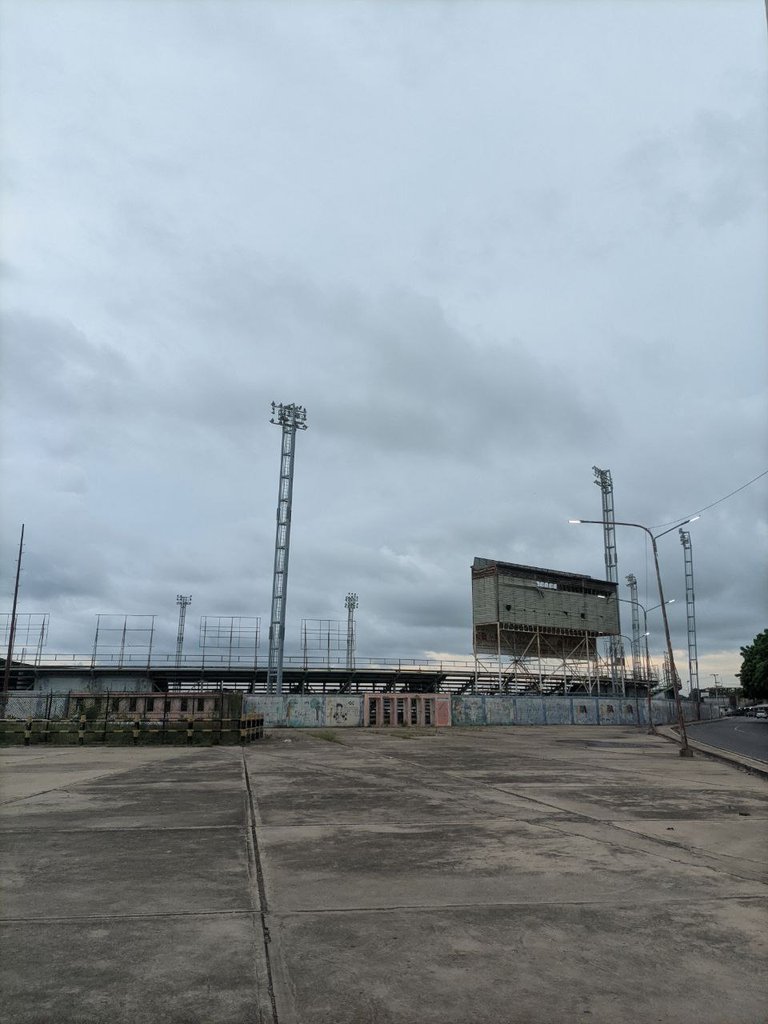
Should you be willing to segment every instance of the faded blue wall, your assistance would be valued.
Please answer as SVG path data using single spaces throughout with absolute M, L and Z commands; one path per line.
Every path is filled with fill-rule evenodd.
M 453 726 L 488 725 L 608 725 L 647 725 L 647 703 L 644 699 L 586 696 L 560 697 L 521 697 L 502 695 L 464 695 L 450 697 Z M 266 727 L 293 727 L 304 728 L 361 726 L 363 722 L 363 695 L 308 695 L 270 696 L 255 694 L 244 696 L 244 707 L 247 711 L 263 714 Z M 676 722 L 675 702 L 670 700 L 654 700 L 652 705 L 654 724 L 671 724 Z M 703 704 L 701 710 L 702 719 L 718 717 L 716 708 Z M 686 720 L 696 719 L 696 706 L 683 703 Z
M 595 725 L 610 724 L 627 725 L 648 724 L 647 703 L 644 699 L 587 696 L 559 697 L 521 697 L 505 695 L 464 695 L 451 697 L 453 725 L 563 725 L 576 724 Z M 675 702 L 671 700 L 654 700 L 652 704 L 653 724 L 671 724 L 677 721 Z M 685 720 L 695 720 L 696 706 L 683 703 Z M 716 708 L 702 704 L 701 718 L 718 717 Z
M 151 690 L 151 685 L 148 681 L 146 673 L 139 672 L 135 675 L 121 674 L 100 675 L 98 668 L 93 671 L 84 667 L 82 672 L 72 673 L 65 676 L 53 672 L 49 674 L 42 668 L 37 671 L 35 679 L 35 690 L 65 694 L 69 692 L 147 692 Z

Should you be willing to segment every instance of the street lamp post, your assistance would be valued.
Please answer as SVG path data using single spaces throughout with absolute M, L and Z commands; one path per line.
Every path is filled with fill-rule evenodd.
M 675 664 L 668 619 L 666 609 L 658 555 L 657 540 L 681 526 L 694 521 L 701 517 L 695 516 L 681 522 L 655 536 L 650 528 L 641 524 L 626 522 L 616 522 L 615 525 L 636 528 L 643 530 L 651 540 L 661 608 L 664 625 L 666 642 L 676 707 L 678 723 L 681 739 L 680 756 L 691 757 L 693 753 L 688 743 L 677 672 Z M 602 521 L 575 519 L 568 521 L 573 524 L 588 524 L 603 525 Z
M 648 734 L 655 734 L 656 732 L 652 716 L 652 706 L 651 681 L 652 675 L 648 641 L 649 633 L 647 627 L 647 617 L 649 613 L 661 607 L 660 603 L 647 609 L 639 602 L 636 603 L 643 613 L 644 632 L 643 634 L 645 650 L 646 673 L 647 685 L 647 700 Z M 666 600 L 666 604 L 675 603 L 676 597 Z M 619 601 L 625 603 L 632 603 L 624 599 L 618 598 Z

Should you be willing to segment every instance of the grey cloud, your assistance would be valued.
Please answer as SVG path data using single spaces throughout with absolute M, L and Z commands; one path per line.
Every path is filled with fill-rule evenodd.
M 10 4 L 0 63 L 5 108 L 7 262 L 4 286 L 2 543 L 7 597 L 19 521 L 29 525 L 23 601 L 51 611 L 51 649 L 88 648 L 97 611 L 156 612 L 159 643 L 173 646 L 176 592 L 194 593 L 190 627 L 203 614 L 269 614 L 279 432 L 267 422 L 270 400 L 305 403 L 310 425 L 298 446 L 288 630 L 295 645 L 301 617 L 342 617 L 345 591 L 359 591 L 361 656 L 469 650 L 469 566 L 475 554 L 602 575 L 601 530 L 567 526 L 568 517 L 600 515 L 592 464 L 613 469 L 618 516 L 655 524 L 700 507 L 757 473 L 766 462 L 765 365 L 764 119 L 756 100 L 765 71 L 747 5 L 594 7 L 586 22 L 578 5 L 257 5 L 232 2 L 223 18 L 219 5 L 62 5 L 55 33 L 41 5 Z M 765 488 L 754 487 L 701 519 L 694 534 L 701 651 L 738 647 L 763 626 L 765 601 L 756 569 L 766 553 Z M 647 604 L 656 598 L 641 538 L 619 535 L 620 571 L 637 571 Z M 664 583 L 682 599 L 679 542 L 663 540 Z M 676 644 L 686 642 L 679 604 L 673 620 Z

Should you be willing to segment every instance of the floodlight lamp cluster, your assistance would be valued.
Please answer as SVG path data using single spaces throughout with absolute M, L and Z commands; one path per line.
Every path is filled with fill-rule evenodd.
M 306 408 L 292 403 L 287 404 L 271 402 L 272 415 L 270 422 L 273 424 L 292 427 L 296 429 L 306 429 Z
M 177 605 L 183 605 L 185 606 L 191 603 L 192 597 L 191 595 L 185 595 L 177 594 L 176 601 Z
M 345 599 L 345 606 L 348 610 L 351 609 L 356 609 L 358 606 L 358 595 L 354 593 L 348 593 Z

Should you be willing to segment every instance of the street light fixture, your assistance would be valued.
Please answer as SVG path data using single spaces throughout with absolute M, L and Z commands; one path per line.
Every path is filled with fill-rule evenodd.
M 698 515 L 680 522 L 656 535 L 648 527 L 638 523 L 624 522 L 616 522 L 615 526 L 625 526 L 643 530 L 651 540 L 661 608 L 664 625 L 668 657 L 674 692 L 678 723 L 681 739 L 680 756 L 687 757 L 693 756 L 693 752 L 689 747 L 680 693 L 680 689 L 673 651 L 660 570 L 657 545 L 657 540 L 676 529 L 700 518 Z M 603 521 L 577 519 L 573 519 L 568 522 L 574 524 L 586 524 L 603 525 Z

